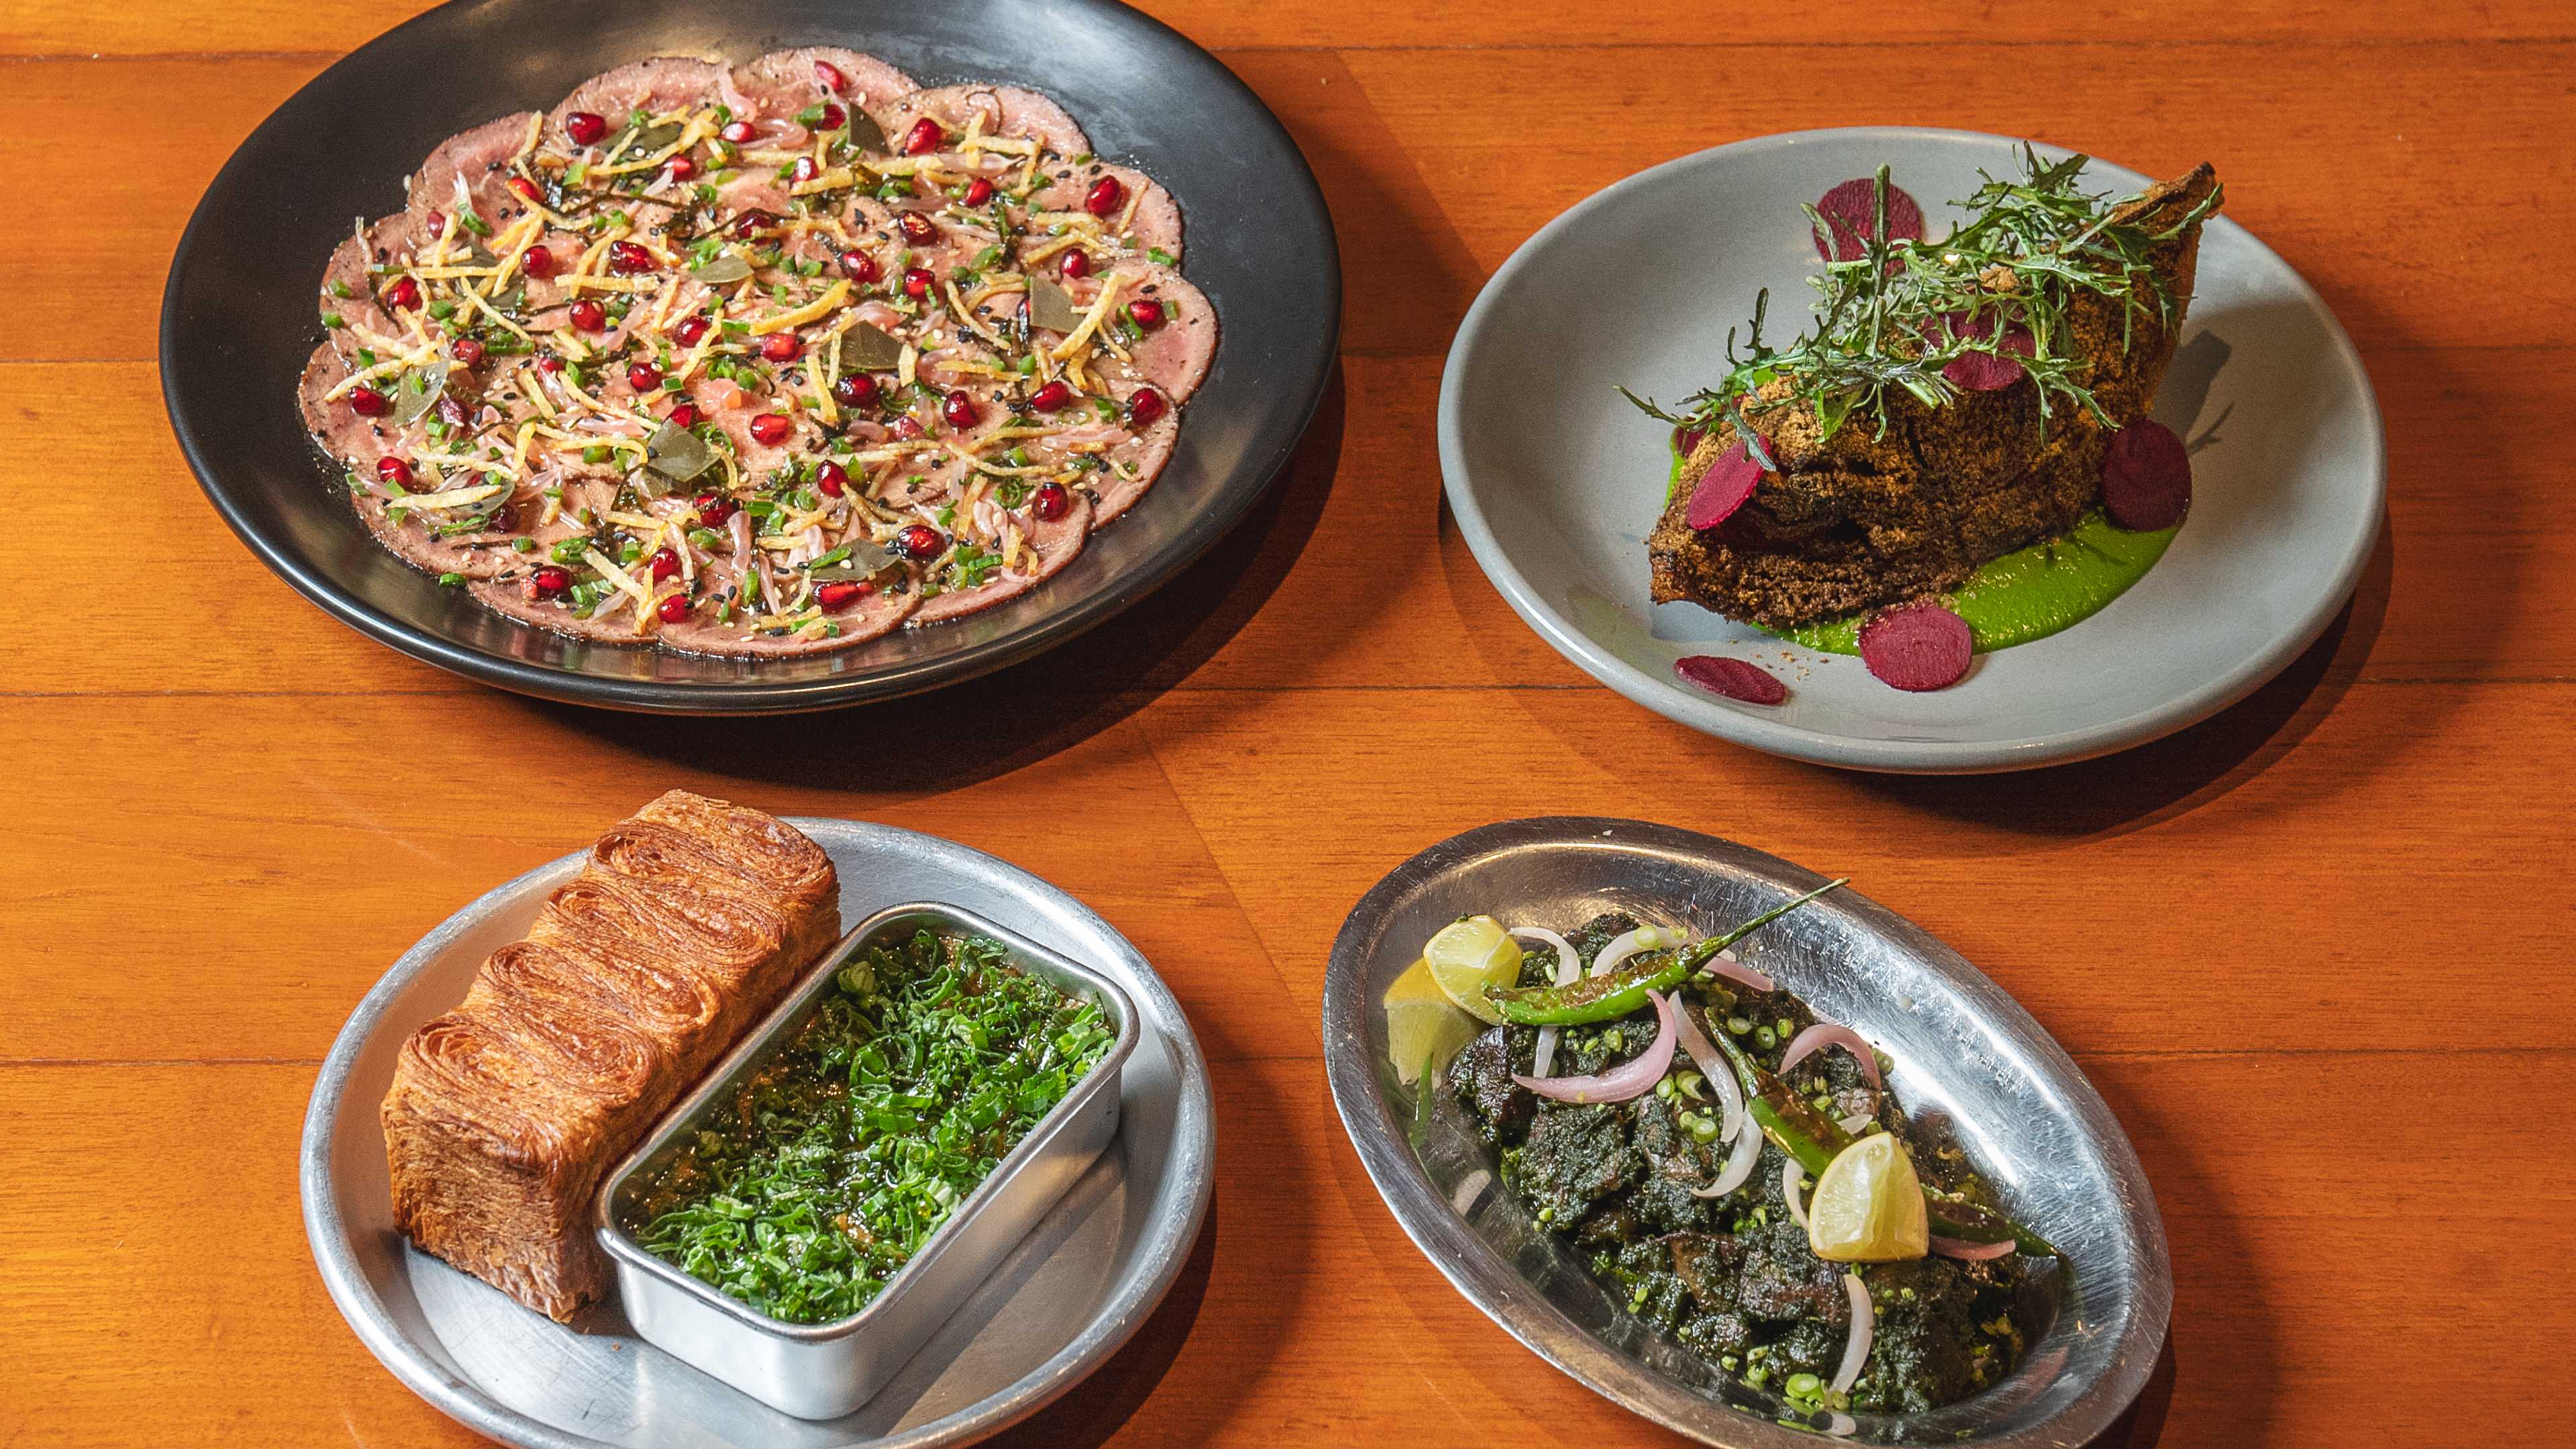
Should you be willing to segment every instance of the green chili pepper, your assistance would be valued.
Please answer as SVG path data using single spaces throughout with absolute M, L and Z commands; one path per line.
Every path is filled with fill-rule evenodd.
M 1764 925 L 1849 881 L 1842 877 L 1761 914 L 1729 932 L 1671 956 L 1643 955 L 1604 976 L 1580 978 L 1566 985 L 1513 989 L 1488 986 L 1485 994 L 1505 1021 L 1523 1025 L 1579 1025 L 1613 1019 L 1645 1007 L 1649 993 L 1678 985 L 1698 971 L 1719 952 Z

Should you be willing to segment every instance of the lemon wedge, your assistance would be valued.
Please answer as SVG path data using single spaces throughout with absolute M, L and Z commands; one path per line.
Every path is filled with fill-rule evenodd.
M 1922 1258 L 1929 1250 L 1928 1214 L 1919 1178 L 1899 1139 L 1882 1131 L 1862 1138 L 1838 1154 L 1820 1175 L 1807 1209 L 1811 1250 L 1821 1259 L 1838 1262 L 1880 1262 Z
M 1522 959 L 1521 948 L 1492 917 L 1480 915 L 1453 922 L 1434 935 L 1424 948 L 1423 959 L 1431 976 L 1452 1003 L 1488 1024 L 1500 1024 L 1504 1019 L 1483 993 L 1487 985 L 1516 986 Z
M 1412 1085 L 1428 1070 L 1437 1071 L 1480 1030 L 1477 1020 L 1458 1008 L 1436 982 L 1426 961 L 1418 960 L 1391 984 L 1383 1000 L 1387 1018 L 1390 1060 L 1401 1084 Z

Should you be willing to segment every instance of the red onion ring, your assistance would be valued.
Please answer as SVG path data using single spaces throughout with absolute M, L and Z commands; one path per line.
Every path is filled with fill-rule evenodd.
M 1749 1180 L 1754 1170 L 1765 1138 L 1760 1131 L 1747 1129 L 1741 1132 L 1736 1140 L 1733 1152 L 1717 1179 L 1707 1187 L 1691 1189 L 1692 1196 L 1703 1199 L 1720 1198 L 1732 1193 Z
M 1651 925 L 1638 927 L 1615 938 L 1604 945 L 1589 969 L 1589 976 L 1602 977 L 1633 956 L 1667 948 L 1666 933 Z M 1668 944 L 1679 944 L 1677 939 Z
M 1875 1091 L 1884 1093 L 1884 1084 L 1872 1049 L 1867 1041 L 1849 1027 L 1819 1022 L 1798 1033 L 1784 1054 L 1779 1072 L 1784 1077 L 1804 1058 L 1825 1046 L 1838 1045 L 1846 1048 L 1856 1059 L 1864 1076 Z
M 1809 1227 L 1807 1215 L 1799 1194 L 1804 1182 L 1804 1174 L 1795 1157 L 1784 1157 L 1781 1179 L 1783 1195 L 1790 1217 L 1802 1230 Z
M 1841 1363 L 1830 1385 L 1836 1394 L 1847 1393 L 1857 1381 L 1868 1359 L 1874 1336 L 1874 1306 L 1858 1272 L 1846 1271 L 1843 1282 L 1852 1310 L 1852 1326 Z
M 1649 998 L 1657 1010 L 1660 1026 L 1655 1040 L 1643 1054 L 1609 1072 L 1591 1076 L 1543 1079 L 1514 1073 L 1513 1081 L 1541 1096 L 1582 1105 L 1630 1100 L 1652 1089 L 1669 1068 L 1677 1042 L 1676 1011 L 1667 994 L 1649 992 Z
M 1701 974 L 1716 976 L 1732 980 L 1758 992 L 1768 993 L 1778 989 L 1774 978 L 1745 966 L 1736 960 L 1730 951 L 1722 951 L 1704 966 Z
M 1518 926 L 1505 928 L 1511 937 L 1532 939 L 1549 946 L 1557 956 L 1552 983 L 1561 987 L 1572 983 L 1581 973 L 1580 955 L 1562 935 L 1544 928 Z M 1545 1078 L 1551 1075 L 1554 1054 L 1560 1037 L 1560 1027 L 1548 1026 L 1540 1029 L 1535 1048 L 1532 1077 Z
M 1929 1250 L 1934 1253 L 1970 1261 L 1986 1261 L 2008 1256 L 2016 1250 L 2017 1244 L 2010 1239 L 1992 1243 L 1982 1243 L 1933 1235 L 1929 1240 Z
M 1720 1141 L 1732 1142 L 1747 1128 L 1748 1116 L 1741 1089 L 1728 1065 L 1697 1023 L 1686 1006 L 1677 1009 L 1679 1043 L 1718 1094 L 1722 1105 Z

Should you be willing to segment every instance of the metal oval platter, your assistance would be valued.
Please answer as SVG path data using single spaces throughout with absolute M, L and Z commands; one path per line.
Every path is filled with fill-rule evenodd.
M 1832 1414 L 1785 1428 L 1781 1403 L 1735 1382 L 1631 1317 L 1577 1256 L 1494 1185 L 1494 1160 L 1444 1095 L 1418 1120 L 1415 1089 L 1398 1085 L 1389 1062 L 1383 994 L 1439 927 L 1469 913 L 1568 931 L 1606 910 L 1707 936 L 1824 882 L 1817 874 L 1737 844 L 1673 828 L 1604 818 L 1547 818 L 1485 826 L 1437 844 L 1397 869 L 1359 901 L 1332 948 L 1324 997 L 1323 1034 L 1331 1095 L 1364 1164 L 1403 1229 L 1467 1298 L 1528 1347 L 1613 1401 L 1706 1443 L 1741 1449 L 1813 1449 L 1820 1433 L 1866 1443 L 1980 1444 L 2030 1449 L 2090 1442 L 2138 1395 L 2154 1365 L 2167 1329 L 2173 1287 L 2162 1224 L 2135 1152 L 2107 1107 L 2071 1060 L 2005 992 L 1919 927 L 1844 888 L 1746 938 L 1737 954 L 1810 1002 L 1822 1018 L 1851 1025 L 1895 1059 L 1889 1086 L 1910 1115 L 1943 1114 L 2007 1208 L 2070 1255 L 2080 1297 L 2054 1272 L 2025 1361 L 1996 1387 L 1935 1412 L 1905 1416 Z
M 1741 329 L 1765 286 L 1774 341 L 1803 329 L 1816 255 L 1802 207 L 1839 182 L 1887 166 L 1941 230 L 1986 173 L 2018 176 L 2019 142 L 1972 132 L 1879 126 L 1777 135 L 1716 148 L 1657 166 L 1597 193 L 1542 228 L 1498 270 L 1462 323 L 1445 368 L 1437 429 L 1448 500 L 1477 562 L 1526 623 L 1575 664 L 1630 699 L 1701 731 L 1790 758 L 1875 771 L 1958 773 L 2025 768 L 2110 753 L 2180 729 L 2226 708 L 2284 668 L 2319 636 L 2351 594 L 2379 535 L 2386 479 L 2381 424 L 2368 378 L 2346 334 L 2312 288 L 2245 228 L 2221 214 L 2203 232 L 2195 297 L 2153 415 L 2190 441 L 2196 484 L 2191 513 L 2165 557 L 2119 599 L 2064 632 L 1981 656 L 1965 680 L 1936 693 L 1902 694 L 1869 675 L 1858 659 L 1806 650 L 1688 603 L 1651 604 L 1644 538 L 1664 506 L 1668 431 L 1620 398 L 1614 383 L 1672 405 L 1722 374 L 1729 328 Z M 1743 705 L 1679 683 L 1674 660 L 1696 654 L 1732 655 L 1779 667 L 1791 691 L 1781 706 Z M 2083 173 L 2087 190 L 2128 194 L 2147 178 L 2096 160 Z
M 890 697 L 973 676 L 1046 649 L 1121 611 L 1185 566 L 1244 516 L 1290 456 L 1333 367 L 1341 288 L 1331 222 L 1306 161 L 1271 112 L 1217 60 L 1164 25 L 1110 0 L 968 0 L 928 7 L 894 0 L 747 0 L 717 7 L 669 0 L 571 7 L 532 0 L 458 0 L 395 29 L 337 63 L 287 101 L 246 140 L 206 192 L 178 248 L 164 297 L 160 350 L 166 404 L 183 451 L 215 507 L 261 560 L 334 617 L 403 652 L 484 682 L 553 699 L 683 714 L 781 712 Z M 496 615 L 396 558 L 370 539 L 299 419 L 295 383 L 319 332 L 313 300 L 325 258 L 353 221 L 397 209 L 404 177 L 446 136 L 519 108 L 550 108 L 586 77 L 660 53 L 740 61 L 776 47 L 842 44 L 881 55 L 929 85 L 976 78 L 1029 86 L 1059 99 L 1110 159 L 1140 167 L 1173 192 L 1187 224 L 1186 272 L 1219 312 L 1220 344 L 1162 479 L 1131 513 L 1097 532 L 1065 571 L 1006 605 L 830 654 L 755 661 L 577 642 Z
M 636 1339 L 613 1301 L 591 1309 L 575 1327 L 561 1327 L 407 1244 L 394 1229 L 379 1112 L 401 1046 L 414 1029 L 460 1002 L 485 956 L 523 933 L 546 894 L 579 872 L 584 854 L 566 856 L 497 888 L 443 923 L 406 953 L 361 1002 L 324 1062 L 306 1120 L 299 1183 L 308 1235 L 328 1291 L 366 1346 L 410 1388 L 475 1430 L 530 1449 L 733 1445 L 751 1449 L 945 1445 L 975 1441 L 1035 1411 L 1093 1371 L 1140 1327 L 1172 1283 L 1195 1241 L 1209 1202 L 1213 1148 L 1212 1100 L 1205 1065 L 1179 1003 L 1137 950 L 1075 898 L 1000 860 L 944 840 L 879 824 L 798 818 L 839 867 L 845 921 L 911 900 L 963 906 L 1113 978 L 1140 1008 L 1142 1035 L 1122 1074 L 1122 1125 L 1110 1149 L 883 1391 L 849 1418 L 813 1423 L 779 1413 Z

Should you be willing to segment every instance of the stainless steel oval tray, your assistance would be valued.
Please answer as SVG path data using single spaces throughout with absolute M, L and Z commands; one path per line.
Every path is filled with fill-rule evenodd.
M 455 1005 L 488 952 L 522 935 L 544 895 L 579 872 L 580 852 L 525 873 L 464 908 L 407 951 L 359 1004 L 323 1065 L 306 1120 L 299 1178 L 307 1232 L 327 1289 L 361 1340 L 405 1384 L 472 1429 L 529 1449 L 588 1449 L 592 1446 L 928 1446 L 972 1442 L 1030 1414 L 1077 1383 L 1129 1339 L 1169 1288 L 1195 1242 L 1210 1200 L 1213 1106 L 1207 1069 L 1179 1004 L 1139 951 L 1068 893 L 991 856 L 932 836 L 871 823 L 803 818 L 792 821 L 830 854 L 841 874 L 843 919 L 857 921 L 895 903 L 935 898 L 972 911 L 1112 977 L 1139 1008 L 1141 1035 L 1121 1077 L 1121 1131 L 1108 1150 L 894 1379 L 854 1415 L 823 1423 L 798 1420 L 755 1401 L 635 1338 L 614 1302 L 593 1309 L 573 1328 L 560 1327 L 405 1243 L 394 1230 L 379 1111 L 401 1043 L 422 1023 Z
M 1850 889 L 1839 891 L 1748 938 L 1737 953 L 1807 999 L 1823 1017 L 1853 1025 L 1896 1060 L 1890 1084 L 1911 1116 L 1944 1115 L 2011 1211 L 2067 1252 L 2075 1269 L 2021 1366 L 1995 1388 L 1929 1415 L 1834 1415 L 1798 1429 L 1770 1421 L 1777 1404 L 1737 1385 L 1628 1314 L 1565 1246 L 1492 1185 L 1493 1156 L 1448 1111 L 1416 1116 L 1415 1089 L 1399 1086 L 1389 1063 L 1382 994 L 1441 924 L 1475 912 L 1566 929 L 1613 908 L 1654 923 L 1714 933 L 1824 879 L 1770 855 L 1702 834 L 1633 821 L 1574 816 L 1483 826 L 1430 847 L 1385 878 L 1354 907 L 1332 949 L 1323 1002 L 1324 1051 L 1333 1099 L 1362 1161 L 1402 1228 L 1467 1298 L 1532 1350 L 1613 1401 L 1705 1443 L 1739 1449 L 1813 1449 L 1819 1432 L 1864 1443 L 1976 1444 L 2027 1449 L 2085 1443 L 2105 1429 L 2145 1385 L 2166 1336 L 2173 1286 L 2162 1224 L 2137 1156 L 2115 1118 L 2075 1064 L 2007 994 L 1930 934 Z

